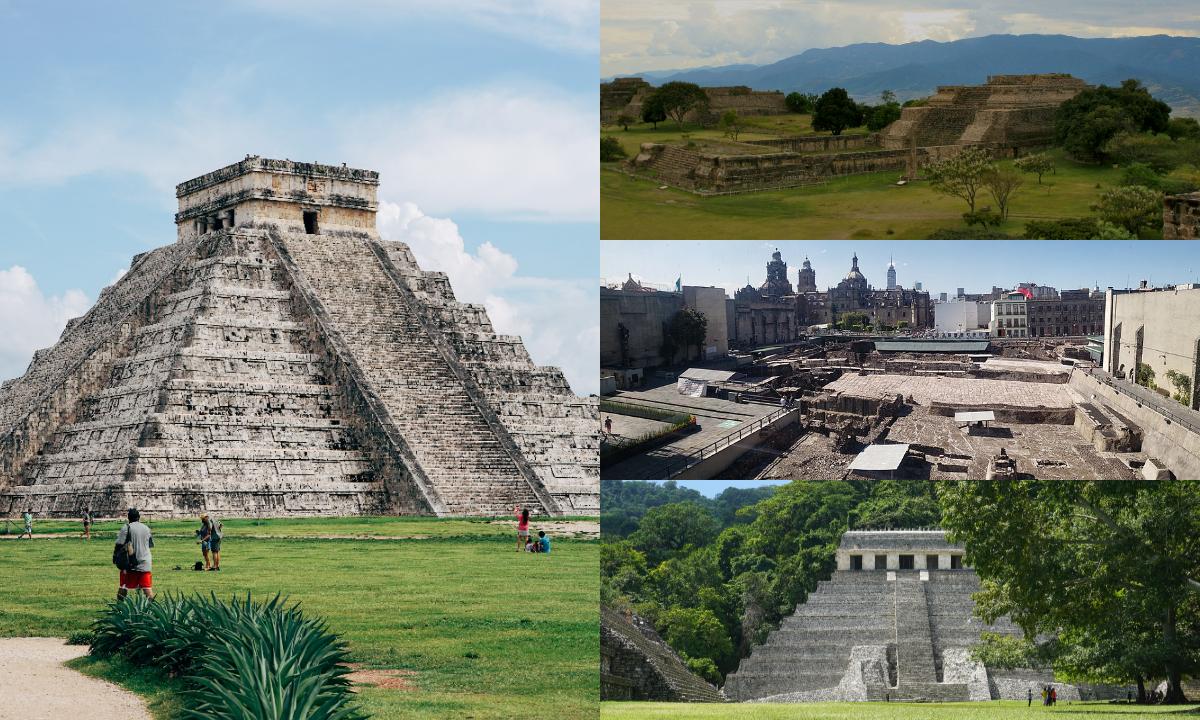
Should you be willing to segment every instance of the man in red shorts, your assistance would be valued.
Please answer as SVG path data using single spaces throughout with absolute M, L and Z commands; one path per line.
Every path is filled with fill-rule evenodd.
M 137 561 L 136 569 L 120 571 L 120 582 L 117 597 L 118 601 L 126 597 L 129 590 L 141 590 L 149 599 L 153 599 L 151 569 L 152 571 L 152 559 L 151 550 L 153 543 L 150 529 L 140 521 L 140 512 L 131 507 L 128 512 L 128 523 L 118 533 L 116 541 L 118 549 L 127 542 L 132 543 Z

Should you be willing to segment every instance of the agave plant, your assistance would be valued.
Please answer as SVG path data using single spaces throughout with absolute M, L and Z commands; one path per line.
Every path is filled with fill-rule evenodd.
M 167 595 L 152 603 L 139 596 L 113 603 L 93 625 L 92 652 L 100 656 L 121 653 L 137 664 L 154 664 L 173 672 L 185 672 L 190 704 L 183 717 L 210 720 L 360 720 L 367 717 L 351 703 L 347 646 L 320 620 L 304 617 L 298 605 L 289 606 L 279 595 L 266 602 L 254 601 L 250 595 L 224 602 L 212 595 L 187 597 Z

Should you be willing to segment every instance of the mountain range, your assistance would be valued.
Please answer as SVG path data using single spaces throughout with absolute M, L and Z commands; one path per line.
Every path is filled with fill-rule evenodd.
M 992 35 L 946 42 L 928 40 L 904 44 L 866 43 L 826 49 L 811 49 L 768 65 L 736 65 L 635 73 L 655 84 L 679 79 L 705 86 L 745 85 L 754 89 L 820 93 L 832 87 L 843 87 L 858 101 L 877 102 L 882 91 L 891 89 L 901 100 L 931 95 L 938 85 L 982 84 L 990 74 L 1069 73 L 1092 84 L 1115 85 L 1128 78 L 1139 78 L 1155 96 L 1171 105 L 1175 114 L 1200 117 L 1200 38 L 1161 35 L 1117 38 L 1080 38 L 1062 35 Z

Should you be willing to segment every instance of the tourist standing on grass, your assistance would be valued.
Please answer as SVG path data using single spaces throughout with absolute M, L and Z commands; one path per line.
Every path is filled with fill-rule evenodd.
M 32 539 L 32 530 L 33 518 L 32 509 L 30 508 L 24 512 L 22 516 L 24 523 L 24 529 L 17 539 L 19 539 L 24 536 L 28 536 L 29 539 Z
M 199 531 L 200 543 L 204 561 L 204 570 L 209 571 L 220 571 L 220 551 L 222 535 L 219 522 L 210 517 L 208 513 L 200 514 L 201 526 Z
M 93 517 L 90 508 L 85 508 L 82 515 L 83 533 L 86 540 L 90 540 L 90 531 L 93 520 Z
M 136 508 L 130 508 L 128 512 L 128 522 L 118 533 L 116 540 L 117 550 L 121 550 L 128 543 L 131 547 L 136 563 L 131 570 L 121 570 L 119 589 L 117 595 L 118 601 L 126 597 L 129 590 L 140 590 L 149 599 L 153 599 L 152 582 L 152 560 L 151 549 L 154 545 L 150 529 L 140 521 L 140 513 Z
M 1028 698 L 1027 703 L 1027 707 L 1031 707 L 1032 701 L 1032 688 L 1028 686 L 1027 691 Z
M 517 551 L 521 552 L 529 542 L 529 509 L 522 509 L 518 504 L 515 509 L 515 515 L 518 521 L 518 528 Z

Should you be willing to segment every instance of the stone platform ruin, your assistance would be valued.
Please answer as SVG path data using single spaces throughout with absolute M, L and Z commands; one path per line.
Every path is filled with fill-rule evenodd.
M 632 613 L 627 614 L 613 608 L 601 606 L 600 656 L 601 660 L 601 700 L 632 700 L 678 702 L 724 702 L 723 698 L 717 689 L 690 671 L 673 649 L 662 640 L 646 620 Z
M 1041 687 L 1054 683 L 1062 700 L 1080 700 L 1080 688 L 1053 682 L 1052 672 L 1039 670 L 991 670 L 969 656 L 984 631 L 1020 637 L 1022 631 L 1006 617 L 989 626 L 974 616 L 971 594 L 980 591 L 980 581 L 975 572 L 963 565 L 964 548 L 948 542 L 942 530 L 907 530 L 903 531 L 851 531 L 844 534 L 837 552 L 837 570 L 815 590 L 727 679 L 722 691 L 731 699 L 742 701 L 797 702 L 816 701 L 957 701 L 1001 699 L 1024 700 L 1030 688 L 1037 697 Z M 1086 688 L 1083 694 L 1090 698 L 1105 695 L 1103 688 Z
M 160 518 L 210 510 L 241 516 L 396 514 L 507 515 L 517 502 L 545 514 L 591 514 L 598 511 L 598 408 L 594 399 L 576 398 L 559 369 L 534 366 L 519 337 L 495 334 L 483 306 L 457 302 L 445 274 L 421 270 L 406 244 L 381 240 L 375 229 L 377 172 L 252 157 L 178 185 L 177 242 L 135 257 L 127 274 L 103 292 L 87 315 L 70 321 L 56 345 L 37 353 L 24 376 L 0 386 L 0 516 L 32 509 L 42 516 L 77 516 L 85 506 L 101 516 L 122 515 L 132 505 Z
M 894 171 L 911 180 L 919 176 L 919 168 L 954 157 L 968 147 L 984 148 L 996 159 L 1013 158 L 1053 144 L 1055 115 L 1059 106 L 1090 86 L 1067 74 L 992 75 L 983 86 L 942 86 L 923 106 L 903 108 L 900 118 L 878 133 L 834 136 L 812 135 L 758 141 L 726 142 L 719 152 L 667 143 L 645 143 L 626 167 L 630 173 L 652 176 L 656 181 L 699 194 L 723 194 L 805 186 L 848 175 Z M 629 82 L 609 90 L 609 103 L 615 103 L 628 94 L 634 104 L 639 91 Z

